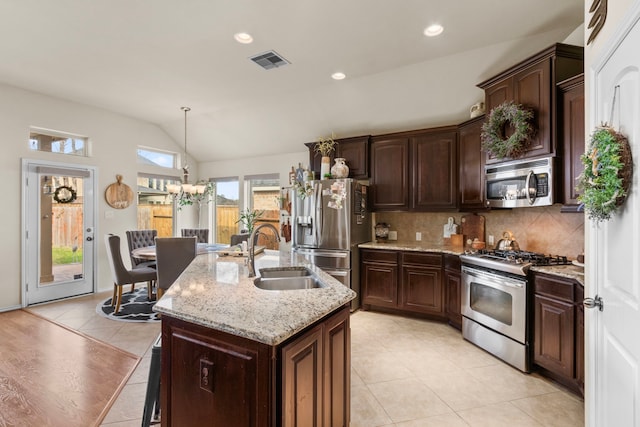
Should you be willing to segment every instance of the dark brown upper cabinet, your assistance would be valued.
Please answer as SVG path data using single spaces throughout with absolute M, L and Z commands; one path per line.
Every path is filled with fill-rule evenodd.
M 335 150 L 330 156 L 331 166 L 333 166 L 335 158 L 345 158 L 347 166 L 349 167 L 349 178 L 360 179 L 365 179 L 369 178 L 369 146 L 370 136 L 361 136 L 348 138 L 336 139 L 337 144 Z M 321 160 L 321 156 L 314 151 L 315 142 L 305 143 L 309 150 L 309 165 L 316 178 L 320 180 Z
M 533 125 L 536 132 L 530 141 L 529 146 L 523 157 L 528 158 L 556 154 L 557 146 L 557 131 L 556 84 L 560 82 L 583 72 L 583 48 L 564 44 L 556 44 L 489 79 L 477 85 L 485 91 L 485 104 L 488 119 L 491 110 L 506 101 L 513 101 L 534 112 Z M 486 164 L 499 162 L 504 160 L 486 154 Z
M 372 210 L 377 211 L 437 211 L 457 209 L 457 128 L 453 126 L 374 137 L 371 144 L 371 174 Z
M 485 202 L 485 156 L 481 147 L 481 133 L 482 127 L 485 117 L 483 115 L 467 121 L 459 125 L 458 129 L 459 149 L 459 179 L 460 211 L 478 210 L 482 210 L 486 209 Z
M 563 172 L 560 179 L 563 187 L 561 212 L 578 212 L 579 201 L 577 199 L 579 195 L 576 189 L 577 179 L 584 168 L 581 157 L 585 149 L 585 111 L 584 74 L 581 74 L 558 84 L 559 111 L 559 147 L 562 156 Z

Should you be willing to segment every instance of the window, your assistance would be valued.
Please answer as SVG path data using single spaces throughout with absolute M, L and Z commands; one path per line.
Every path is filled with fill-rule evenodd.
M 229 244 L 231 239 L 231 235 L 239 233 L 239 225 L 237 222 L 239 218 L 239 181 L 237 177 L 222 178 L 215 179 L 214 223 L 215 225 L 215 243 Z
M 167 185 L 179 183 L 178 179 L 174 177 L 146 174 L 139 174 L 137 180 L 137 229 L 156 229 L 159 237 L 170 237 L 174 236 L 174 211 L 175 207 L 172 199 L 167 190 Z
M 29 147 L 31 150 L 79 156 L 87 156 L 88 148 L 88 138 L 86 137 L 42 129 L 32 128 L 29 138 Z
M 178 157 L 176 153 L 169 152 L 146 147 L 138 147 L 137 152 L 137 158 L 139 163 L 157 166 L 174 169 L 178 169 Z
M 263 211 L 262 215 L 257 223 L 266 222 L 273 222 L 277 224 L 279 220 L 279 211 L 280 185 L 279 175 L 275 174 L 263 175 L 245 176 L 246 199 L 247 201 L 246 206 L 251 210 Z

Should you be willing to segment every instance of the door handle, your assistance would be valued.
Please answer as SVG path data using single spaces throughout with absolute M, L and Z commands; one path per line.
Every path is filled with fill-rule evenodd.
M 86 236 L 86 241 L 93 241 L 93 237 L 89 236 L 87 238 Z
M 602 298 L 597 295 L 596 294 L 595 298 L 584 298 L 583 303 L 584 307 L 589 308 L 593 308 L 598 307 L 599 311 L 603 311 L 603 302 Z

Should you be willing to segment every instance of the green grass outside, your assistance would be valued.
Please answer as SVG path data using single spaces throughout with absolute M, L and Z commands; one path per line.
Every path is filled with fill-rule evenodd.
M 82 262 L 82 250 L 78 249 L 74 254 L 71 247 L 53 247 L 52 250 L 52 259 L 53 265 L 69 264 L 74 263 L 78 263 Z

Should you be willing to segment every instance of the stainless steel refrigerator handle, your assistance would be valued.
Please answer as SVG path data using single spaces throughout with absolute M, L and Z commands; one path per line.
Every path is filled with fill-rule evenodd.
M 315 206 L 314 206 L 316 214 L 316 224 L 314 225 L 315 235 L 315 244 L 318 245 L 320 244 L 322 233 L 323 220 L 322 215 L 323 215 L 322 196 L 322 185 L 319 181 L 314 184 L 314 200 Z
M 320 256 L 328 258 L 347 258 L 349 254 L 345 252 L 321 251 L 316 249 L 312 250 L 307 250 L 296 248 L 295 252 L 302 255 L 307 255 Z

